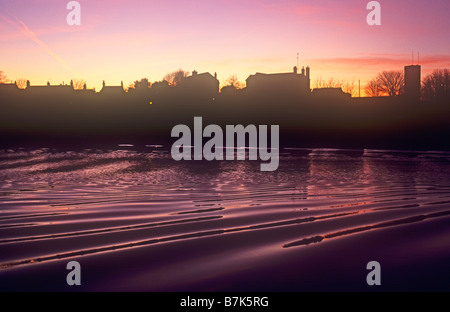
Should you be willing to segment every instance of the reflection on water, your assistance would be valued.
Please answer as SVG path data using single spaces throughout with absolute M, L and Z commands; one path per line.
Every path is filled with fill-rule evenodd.
M 36 289 L 64 290 L 64 265 L 71 260 L 79 260 L 87 274 L 84 290 L 306 290 L 365 289 L 365 265 L 368 261 L 380 259 L 387 269 L 382 272 L 391 272 L 391 289 L 449 289 L 446 279 L 450 274 L 446 264 L 450 258 L 450 153 L 435 152 L 319 149 L 281 149 L 279 170 L 272 172 L 261 172 L 256 161 L 173 161 L 167 151 L 160 145 L 146 145 L 146 150 L 134 151 L 132 146 L 122 143 L 119 150 L 100 150 L 58 151 L 49 149 L 29 150 L 5 150 L 0 152 L 0 275 L 3 280 L 2 289 Z M 411 283 L 411 276 L 398 268 L 414 267 L 422 285 Z M 339 274 L 348 282 L 343 284 Z M 33 279 L 34 284 L 22 282 Z

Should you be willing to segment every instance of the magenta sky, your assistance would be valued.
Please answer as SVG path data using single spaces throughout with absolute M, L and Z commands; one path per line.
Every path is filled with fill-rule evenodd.
M 134 0 L 81 0 L 81 26 L 69 26 L 66 22 L 66 0 L 0 0 L 0 69 L 11 79 L 28 78 L 34 84 L 44 84 L 49 80 L 53 85 L 75 78 L 85 79 L 90 87 L 100 88 L 103 79 L 109 84 L 119 84 L 122 79 L 125 85 L 146 76 L 152 81 L 160 80 L 166 73 L 178 69 L 217 72 L 219 80 L 224 81 L 230 74 L 237 74 L 241 80 L 256 72 L 289 72 L 296 63 L 296 53 L 300 52 L 300 66 L 307 65 L 311 67 L 312 85 L 317 78 L 327 79 L 331 77 L 364 82 L 384 69 L 401 69 L 411 62 L 411 51 L 420 51 L 420 60 L 425 74 L 437 68 L 450 67 L 450 42 L 448 32 L 450 28 L 450 2 L 446 0 L 399 0 L 379 1 L 382 8 L 382 26 L 367 26 L 366 21 L 366 0 L 335 1 L 329 0 L 265 1 L 248 0 L 162 1 Z

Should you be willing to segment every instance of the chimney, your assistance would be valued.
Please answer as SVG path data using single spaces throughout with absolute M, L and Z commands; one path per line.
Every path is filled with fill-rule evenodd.
M 307 87 L 308 91 L 310 91 L 311 90 L 310 85 L 310 68 L 308 65 L 306 68 Z

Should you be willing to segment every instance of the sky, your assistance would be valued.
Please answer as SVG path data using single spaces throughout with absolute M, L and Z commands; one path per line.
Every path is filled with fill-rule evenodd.
M 90 88 L 100 89 L 104 79 L 107 85 L 128 85 L 134 81 L 145 77 L 152 81 L 160 81 L 166 73 L 178 70 L 216 73 L 222 84 L 233 73 L 243 82 L 249 75 L 259 72 L 265 73 L 290 72 L 297 63 L 297 52 L 300 66 L 310 66 L 312 87 L 318 79 L 327 80 L 331 78 L 364 84 L 383 70 L 403 70 L 404 65 L 418 62 L 418 52 L 423 76 L 438 68 L 450 68 L 450 0 L 381 0 L 381 26 L 369 26 L 366 21 L 367 13 L 367 0 L 280 0 L 276 1 L 258 0 L 185 0 L 181 1 L 117 0 L 79 0 L 81 8 L 81 25 L 68 25 L 66 18 L 69 13 L 66 0 L 0 0 L 0 69 L 10 80 L 29 79 L 33 85 L 69 83 L 71 79 L 84 79 Z

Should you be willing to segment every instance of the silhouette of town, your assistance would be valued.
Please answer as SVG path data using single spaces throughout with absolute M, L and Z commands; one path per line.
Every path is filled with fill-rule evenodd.
M 104 80 L 100 92 L 87 88 L 86 84 L 80 89 L 74 88 L 74 83 L 55 85 L 33 85 L 28 80 L 24 89 L 19 88 L 17 83 L 0 83 L 0 137 L 3 144 L 21 145 L 105 143 L 118 142 L 143 143 L 166 143 L 174 141 L 169 134 L 175 124 L 185 124 L 192 127 L 194 116 L 202 116 L 204 124 L 217 124 L 223 126 L 230 124 L 280 125 L 280 143 L 285 146 L 312 147 L 427 149 L 449 149 L 450 117 L 449 92 L 440 98 L 421 99 L 421 65 L 409 65 L 404 67 L 404 88 L 402 93 L 394 96 L 354 97 L 339 87 L 317 88 L 311 89 L 311 71 L 309 67 L 298 69 L 296 65 L 291 72 L 270 74 L 256 73 L 246 78 L 246 86 L 241 89 L 232 84 L 221 88 L 216 74 L 193 72 L 173 85 L 165 80 L 151 84 L 146 81 L 126 90 L 123 85 L 115 86 L 107 85 Z

